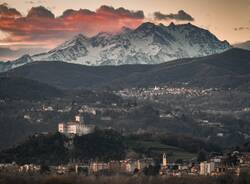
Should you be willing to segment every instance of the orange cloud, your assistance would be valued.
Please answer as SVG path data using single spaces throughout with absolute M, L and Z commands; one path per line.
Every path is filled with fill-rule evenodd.
M 60 42 L 76 34 L 81 33 L 88 35 L 93 35 L 99 32 L 116 32 L 120 30 L 124 26 L 131 28 L 135 28 L 142 23 L 144 19 L 144 15 L 143 11 L 133 11 L 122 8 L 115 8 L 107 6 L 102 6 L 95 11 L 91 11 L 87 9 L 73 10 L 66 10 L 61 16 L 57 17 L 50 11 L 42 6 L 38 7 L 34 7 L 28 12 L 27 16 L 23 16 L 15 9 L 9 8 L 4 4 L 0 5 L 0 9 L 0 30 L 7 33 L 10 36 L 0 41 L 1 42 L 40 42 L 42 41 L 47 42 L 53 40 L 53 44 L 54 43 Z M 8 15 L 14 15 L 12 16 L 1 16 L 1 15 Z

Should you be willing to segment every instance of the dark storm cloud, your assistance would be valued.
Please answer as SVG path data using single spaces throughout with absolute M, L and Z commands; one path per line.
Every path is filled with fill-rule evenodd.
M 181 11 L 178 11 L 178 13 L 174 14 L 173 13 L 169 14 L 164 14 L 160 12 L 155 12 L 154 15 L 155 20 L 170 20 L 185 21 L 194 21 L 194 18 L 183 10 L 179 10 Z
M 122 7 L 117 9 L 110 6 L 102 6 L 95 11 L 92 11 L 87 9 L 73 10 L 71 9 L 65 10 L 61 16 L 57 17 L 49 10 L 42 6 L 34 7 L 29 10 L 27 16 L 22 16 L 19 12 L 14 9 L 9 9 L 6 5 L 2 5 L 2 14 L 6 14 L 10 15 L 14 14 L 15 16 L 9 16 L 8 18 L 4 18 L 4 16 L 0 16 L 0 30 L 8 34 L 9 36 L 1 40 L 0 41 L 5 42 L 20 42 L 24 41 L 28 42 L 41 41 L 43 42 L 47 40 L 51 41 L 54 40 L 60 40 L 71 37 L 76 34 L 82 33 L 88 35 L 93 35 L 99 32 L 116 32 L 120 30 L 125 26 L 131 28 L 135 28 L 141 24 L 144 20 L 144 15 L 143 11 L 134 11 L 126 9 Z M 16 18 L 17 14 L 19 18 Z
M 98 9 L 97 9 L 96 13 L 110 14 L 118 16 L 122 16 L 132 18 L 139 19 L 143 19 L 144 17 L 144 12 L 142 11 L 133 11 L 126 9 L 122 7 L 116 9 L 111 6 L 108 6 L 104 5 L 102 6 Z
M 121 7 L 116 9 L 110 6 L 103 5 L 95 11 L 91 11 L 87 9 L 74 10 L 70 9 L 64 11 L 62 17 L 77 16 L 75 15 L 82 16 L 89 16 L 87 15 L 97 16 L 108 17 L 113 16 L 114 19 L 118 18 L 122 18 L 122 17 L 126 18 L 143 19 L 144 19 L 144 12 L 142 11 L 133 11 L 125 9 Z
M 0 4 L 0 18 L 14 18 L 21 17 L 21 13 L 19 12 L 14 8 L 9 8 L 7 4 L 5 2 L 4 4 Z
M 28 13 L 27 18 L 40 18 L 38 17 L 47 18 L 53 18 L 51 19 L 55 18 L 55 15 L 50 11 L 44 7 L 42 6 L 38 6 L 40 7 L 32 7 L 30 11 Z
M 64 18 L 78 15 L 80 16 L 89 15 L 93 15 L 96 13 L 87 9 L 74 10 L 72 9 L 68 9 L 64 11 L 61 17 L 62 18 Z

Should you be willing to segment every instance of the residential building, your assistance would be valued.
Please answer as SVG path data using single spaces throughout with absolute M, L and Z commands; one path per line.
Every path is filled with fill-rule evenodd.
M 201 162 L 200 165 L 200 175 L 204 175 L 208 176 L 206 175 L 211 175 L 213 171 L 214 173 L 215 169 L 215 164 L 214 162 L 210 162 L 204 161 L 205 162 Z

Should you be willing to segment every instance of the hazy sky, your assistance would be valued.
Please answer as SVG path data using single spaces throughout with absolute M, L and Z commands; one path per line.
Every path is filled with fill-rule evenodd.
M 79 33 L 83 33 L 87 35 L 93 35 L 100 31 L 117 31 L 123 26 L 134 28 L 143 22 L 150 21 L 157 23 L 161 22 L 167 25 L 172 21 L 179 23 L 185 23 L 191 21 L 191 23 L 209 30 L 222 40 L 227 40 L 231 43 L 242 42 L 250 39 L 250 0 L 11 0 L 1 1 L 0 3 L 7 3 L 0 6 L 0 45 L 15 46 L 19 45 L 23 46 L 52 47 L 75 34 Z M 156 19 L 154 15 L 155 11 L 159 13 L 162 19 Z M 31 7 L 37 7 L 42 6 L 47 9 L 34 9 L 30 12 Z M 85 9 L 82 11 L 69 11 L 63 14 L 66 9 L 75 9 L 73 10 Z M 121 9 L 117 8 L 124 7 Z

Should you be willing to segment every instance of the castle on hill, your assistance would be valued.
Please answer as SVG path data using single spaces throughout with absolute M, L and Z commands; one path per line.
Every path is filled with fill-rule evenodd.
M 64 123 L 59 123 L 58 126 L 58 132 L 59 132 L 66 135 L 79 135 L 79 136 L 88 134 L 93 132 L 95 128 L 95 126 L 93 125 L 89 125 L 84 122 L 84 117 L 81 115 L 76 115 L 75 118 L 75 120 L 70 122 Z

